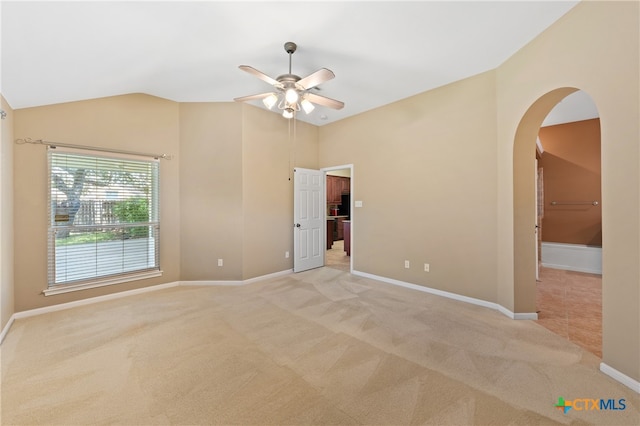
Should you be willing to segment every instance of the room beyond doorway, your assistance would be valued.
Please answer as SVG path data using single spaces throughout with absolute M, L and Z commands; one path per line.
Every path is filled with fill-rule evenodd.
M 353 247 L 353 213 L 354 202 L 351 196 L 354 187 L 353 172 L 353 165 L 343 165 L 320 169 L 326 173 L 325 195 L 326 201 L 326 245 L 324 266 L 333 267 L 348 272 L 352 271 Z

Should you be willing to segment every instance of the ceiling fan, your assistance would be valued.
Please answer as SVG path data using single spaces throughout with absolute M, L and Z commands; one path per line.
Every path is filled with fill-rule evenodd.
M 334 78 L 335 74 L 327 68 L 323 68 L 303 78 L 291 73 L 291 62 L 292 54 L 297 50 L 297 45 L 292 42 L 288 42 L 283 45 L 285 50 L 289 55 L 289 73 L 281 75 L 274 79 L 248 65 L 239 65 L 240 69 L 259 78 L 273 86 L 275 91 L 235 98 L 234 100 L 240 102 L 262 99 L 265 106 L 270 109 L 277 105 L 278 110 L 282 110 L 282 116 L 289 119 L 294 117 L 295 113 L 302 109 L 308 114 L 314 109 L 314 103 L 323 106 L 338 110 L 344 107 L 343 102 L 310 92 L 311 89 Z

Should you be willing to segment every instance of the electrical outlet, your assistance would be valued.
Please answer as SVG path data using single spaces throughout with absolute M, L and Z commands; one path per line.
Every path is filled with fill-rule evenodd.
M 424 271 L 426 272 L 430 272 L 430 265 L 427 263 L 425 263 L 424 266 Z
M 408 269 L 410 268 L 410 264 L 409 260 L 405 260 L 404 265 L 405 268 Z
M 223 266 L 223 259 L 218 259 L 217 264 L 219 267 Z
M 285 258 L 289 258 L 290 256 L 290 255 L 289 251 L 286 251 L 285 254 Z

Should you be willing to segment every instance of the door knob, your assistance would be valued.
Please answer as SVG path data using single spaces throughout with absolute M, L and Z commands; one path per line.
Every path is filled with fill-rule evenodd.
M 294 225 L 299 228 L 300 226 L 301 228 L 301 224 L 297 223 Z

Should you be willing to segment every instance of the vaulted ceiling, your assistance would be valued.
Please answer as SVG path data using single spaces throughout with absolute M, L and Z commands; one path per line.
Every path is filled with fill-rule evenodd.
M 238 69 L 241 64 L 249 65 L 274 78 L 288 71 L 288 56 L 283 47 L 285 42 L 294 41 L 299 46 L 293 57 L 292 73 L 303 77 L 323 67 L 331 69 L 337 77 L 319 86 L 318 94 L 343 101 L 346 107 L 338 111 L 319 106 L 309 116 L 299 112 L 298 119 L 317 125 L 333 122 L 497 67 L 578 3 L 574 1 L 451 1 L 367 2 L 355 1 L 295 2 L 249 1 L 141 2 L 21 2 L 1 1 L 1 92 L 14 109 L 131 93 L 145 93 L 180 102 L 230 102 L 236 97 L 269 91 L 268 84 Z

